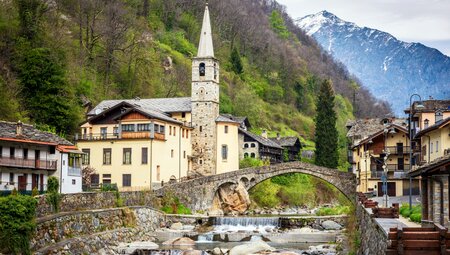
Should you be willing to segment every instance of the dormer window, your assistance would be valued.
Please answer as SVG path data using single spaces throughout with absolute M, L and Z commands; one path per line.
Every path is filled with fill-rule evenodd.
M 424 121 L 424 128 L 428 128 L 429 126 L 429 121 L 430 120 L 426 119 Z
M 201 76 L 205 76 L 206 69 L 205 67 L 205 63 L 200 63 L 199 68 L 199 75 Z
M 435 112 L 435 121 L 436 123 L 443 120 L 443 112 L 439 110 Z

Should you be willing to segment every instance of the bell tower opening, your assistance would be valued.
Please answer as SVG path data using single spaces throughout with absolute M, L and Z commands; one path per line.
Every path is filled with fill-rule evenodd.
M 206 71 L 205 62 L 204 64 L 203 62 L 199 64 L 199 76 L 205 76 Z

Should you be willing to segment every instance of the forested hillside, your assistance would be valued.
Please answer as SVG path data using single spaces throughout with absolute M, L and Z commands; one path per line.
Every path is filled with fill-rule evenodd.
M 90 102 L 94 105 L 103 99 L 169 97 L 190 96 L 191 63 L 190 58 L 196 54 L 205 0 L 1 0 L 0 6 L 0 119 L 16 121 L 17 119 L 52 127 L 58 132 L 73 134 L 84 117 L 84 107 Z M 337 94 L 338 123 L 342 126 L 347 118 L 352 118 L 355 111 L 361 117 L 369 117 L 389 112 L 388 106 L 376 100 L 350 77 L 345 69 L 320 49 L 316 42 L 299 29 L 279 4 L 270 0 L 209 0 L 216 56 L 221 62 L 221 112 L 248 116 L 255 128 L 264 128 L 286 134 L 298 133 L 308 138 L 313 137 L 313 117 L 315 113 L 315 97 L 321 79 L 330 78 Z

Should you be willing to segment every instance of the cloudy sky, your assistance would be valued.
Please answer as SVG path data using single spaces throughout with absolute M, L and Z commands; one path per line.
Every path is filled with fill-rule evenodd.
M 450 56 L 450 0 L 278 0 L 278 2 L 286 6 L 288 12 L 294 19 L 326 10 L 336 15 L 340 18 L 347 21 L 353 22 L 360 26 L 364 26 L 384 31 L 389 33 L 401 40 L 408 42 L 419 42 L 431 47 L 436 48 L 448 56 Z

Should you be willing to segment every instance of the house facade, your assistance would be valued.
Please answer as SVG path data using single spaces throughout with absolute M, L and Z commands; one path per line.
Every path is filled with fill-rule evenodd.
M 420 160 L 420 164 L 413 168 L 409 175 L 413 177 L 421 177 L 421 186 L 422 220 L 437 223 L 450 228 L 449 216 L 450 208 L 449 200 L 450 192 L 450 117 L 446 118 L 438 121 L 434 124 L 417 132 L 415 138 L 419 140 L 422 146 Z
M 157 188 L 166 182 L 192 177 L 208 175 L 237 170 L 239 166 L 238 133 L 239 123 L 225 116 L 219 114 L 219 62 L 214 56 L 210 19 L 208 7 L 206 7 L 204 15 L 198 51 L 198 55 L 192 60 L 192 88 L 191 97 L 119 100 L 105 100 L 88 112 L 86 121 L 81 127 L 81 134 L 76 137 L 78 146 L 87 154 L 83 162 L 84 167 L 88 166 L 94 168 L 96 172 L 91 181 L 95 184 L 116 183 L 120 189 L 134 189 Z
M 302 147 L 300 140 L 298 137 L 289 137 L 291 136 L 285 137 L 281 137 L 279 133 L 278 132 L 277 137 L 271 138 L 269 139 L 271 140 L 279 145 L 283 148 L 283 161 L 296 161 L 300 160 L 301 155 L 300 154 Z
M 407 124 L 405 119 L 388 118 L 382 119 L 367 119 L 352 121 L 346 125 L 349 129 L 347 135 L 349 142 L 349 155 L 348 160 L 351 165 L 351 171 L 356 174 L 358 182 L 358 192 L 368 193 L 372 193 L 377 196 L 383 196 L 386 192 L 388 196 L 403 196 L 409 194 L 409 179 L 406 175 L 410 168 L 409 159 L 410 150 Z M 412 194 L 419 194 L 419 183 L 417 179 L 413 179 Z M 383 180 L 386 176 L 387 186 L 383 190 Z
M 16 123 L 0 121 L 0 192 L 8 193 L 15 189 L 20 192 L 25 192 L 29 193 L 35 188 L 41 192 L 46 191 L 48 177 L 54 176 L 60 180 L 60 193 L 72 193 L 81 192 L 82 183 L 81 160 L 82 153 L 70 142 L 54 134 L 41 131 L 30 125 L 24 124 L 20 122 Z
M 239 128 L 239 140 L 240 160 L 248 157 L 255 158 L 270 162 L 272 164 L 280 163 L 283 162 L 283 148 L 275 142 L 267 138 L 267 134 L 264 130 L 261 136 L 255 134 L 242 128 Z

